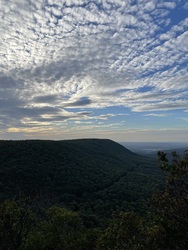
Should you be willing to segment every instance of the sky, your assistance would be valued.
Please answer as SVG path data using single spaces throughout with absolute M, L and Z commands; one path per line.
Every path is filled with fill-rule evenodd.
M 0 140 L 44 139 L 61 140 L 79 138 L 108 138 L 116 141 L 175 142 L 188 142 L 188 4 L 187 0 L 86 0 L 0 0 Z

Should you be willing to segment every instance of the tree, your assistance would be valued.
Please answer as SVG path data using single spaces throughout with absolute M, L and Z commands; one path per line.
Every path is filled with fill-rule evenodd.
M 163 171 L 165 171 L 166 177 L 164 188 L 153 196 L 152 202 L 154 206 L 156 213 L 159 217 L 162 228 L 163 227 L 165 234 L 165 240 L 163 243 L 167 250 L 168 249 L 180 250 L 187 249 L 188 241 L 188 151 L 185 151 L 185 154 L 183 158 L 179 157 L 176 152 L 172 152 L 172 159 L 170 162 L 165 153 L 159 151 L 158 155 L 160 162 L 160 166 Z
M 145 238 L 144 227 L 144 221 L 142 217 L 141 217 L 137 214 L 133 212 L 127 212 L 129 213 L 122 212 L 112 220 L 105 232 L 99 240 L 98 245 L 98 249 L 101 250 L 127 250 L 125 249 L 134 250 L 132 249 L 137 250 L 145 249 L 143 243 L 143 239 Z
M 24 206 L 14 201 L 6 200 L 0 204 L 0 249 L 3 250 L 15 250 L 21 248 L 24 244 L 27 237 L 29 231 L 32 225 L 33 219 L 33 214 L 29 208 L 28 206 Z
M 96 238 L 98 237 L 98 232 L 94 230 L 88 230 L 84 227 L 81 219 L 78 213 L 59 207 L 52 207 L 47 210 L 46 215 L 47 216 L 46 220 L 41 222 L 35 230 L 31 232 L 27 240 L 25 248 L 27 250 L 75 250 L 75 249 L 79 250 L 83 250 L 92 249 L 96 242 Z
M 158 152 L 158 156 L 160 161 L 160 168 L 165 172 L 165 182 L 162 189 L 154 194 L 151 202 L 153 206 L 153 211 L 151 215 L 148 219 L 144 219 L 137 214 L 133 213 L 122 213 L 114 219 L 106 230 L 103 236 L 99 239 L 98 249 L 103 250 L 109 250 L 113 249 L 124 250 L 128 249 L 131 250 L 142 250 L 146 249 L 155 250 L 186 250 L 188 245 L 188 152 L 185 152 L 185 156 L 181 159 L 175 152 L 172 152 L 172 161 L 170 162 L 167 158 L 165 152 Z

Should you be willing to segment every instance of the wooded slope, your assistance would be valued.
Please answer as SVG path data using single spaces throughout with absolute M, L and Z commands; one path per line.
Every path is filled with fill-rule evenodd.
M 27 195 L 38 196 L 42 200 L 48 203 L 62 205 L 70 209 L 88 214 L 93 214 L 101 218 L 110 216 L 113 211 L 122 211 L 135 210 L 143 213 L 147 206 L 146 203 L 147 199 L 154 189 L 160 182 L 160 172 L 156 162 L 148 158 L 136 154 L 130 151 L 119 144 L 110 140 L 96 139 L 81 139 L 79 140 L 53 141 L 34 140 L 18 141 L 0 141 L 0 194 L 1 200 L 13 197 L 21 192 Z

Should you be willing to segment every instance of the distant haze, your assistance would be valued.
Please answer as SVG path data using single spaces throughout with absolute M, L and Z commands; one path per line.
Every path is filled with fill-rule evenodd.
M 123 146 L 134 152 L 140 153 L 143 154 L 154 154 L 158 151 L 167 151 L 176 150 L 180 152 L 183 152 L 184 150 L 188 150 L 188 143 L 169 142 L 161 142 L 163 143 L 157 142 L 120 142 Z M 156 156 L 157 158 L 157 155 Z

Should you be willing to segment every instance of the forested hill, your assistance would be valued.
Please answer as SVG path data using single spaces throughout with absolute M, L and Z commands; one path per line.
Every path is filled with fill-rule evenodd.
M 15 141 L 0 141 L 0 196 L 1 200 L 14 196 L 19 193 L 23 193 L 28 195 L 39 196 L 43 199 L 54 204 L 60 204 L 73 210 L 79 211 L 88 214 L 95 214 L 100 217 L 109 216 L 113 211 L 130 210 L 135 210 L 144 211 L 146 205 L 145 201 L 155 187 L 159 182 L 159 169 L 153 160 L 136 154 L 130 151 L 117 143 L 110 140 L 96 139 L 82 139 L 78 140 L 52 141 L 37 140 Z

